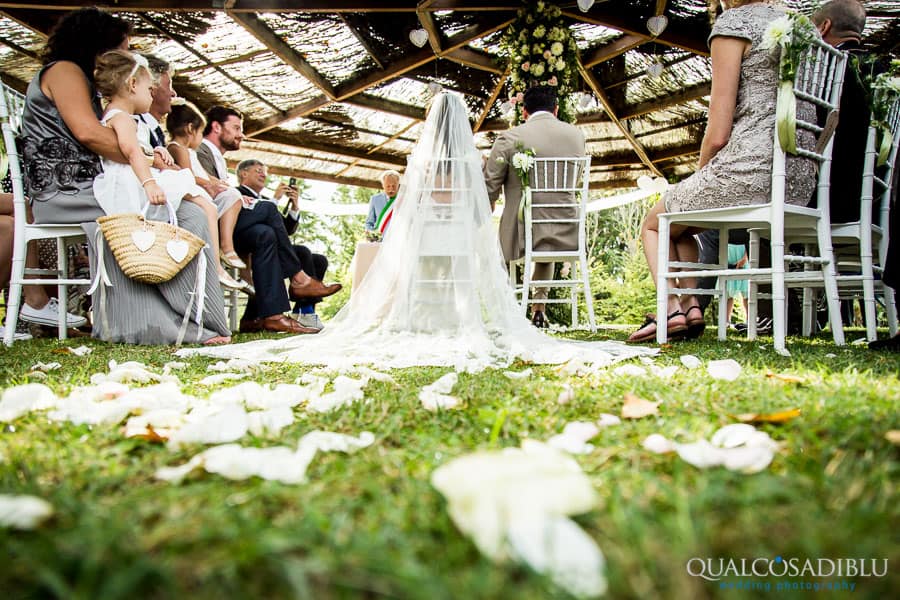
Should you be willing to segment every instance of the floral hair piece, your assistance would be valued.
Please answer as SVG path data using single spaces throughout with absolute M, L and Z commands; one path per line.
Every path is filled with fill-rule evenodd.
M 127 78 L 128 79 L 135 76 L 139 68 L 143 67 L 149 74 L 149 64 L 146 58 L 141 55 L 136 53 L 132 53 L 132 58 L 134 59 L 135 63 L 132 69 Z

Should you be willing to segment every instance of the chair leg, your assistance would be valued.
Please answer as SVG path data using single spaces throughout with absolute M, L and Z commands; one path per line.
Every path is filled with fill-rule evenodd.
M 586 256 L 579 256 L 581 275 L 583 279 L 584 290 L 588 321 L 591 332 L 596 332 L 596 327 L 592 293 L 590 287 L 590 275 L 588 269 Z
M 522 298 L 521 302 L 522 312 L 523 315 L 527 316 L 527 308 L 529 303 L 531 276 L 531 270 L 533 266 L 530 255 L 526 254 L 525 260 L 523 266 L 523 275 Z
M 64 284 L 59 284 L 57 293 L 58 305 L 58 339 L 67 339 L 67 327 L 68 287 Z M 68 279 L 68 258 L 66 250 L 65 238 L 57 238 L 57 276 L 61 279 Z
M 865 318 L 866 334 L 867 341 L 873 341 L 877 339 L 876 302 L 875 298 L 874 279 L 873 260 L 871 252 L 864 251 L 861 257 L 861 270 L 863 277 L 863 294 Z
M 727 280 L 720 277 L 717 282 L 718 311 L 717 314 L 717 339 L 721 341 L 725 340 L 727 336 L 727 327 L 730 314 L 727 314 Z M 719 233 L 719 245 L 718 268 L 723 269 L 727 268 L 728 264 L 728 230 L 724 228 L 720 228 Z
M 771 243 L 772 275 L 773 338 L 775 351 L 780 354 L 787 354 L 785 338 L 786 338 L 785 273 L 784 246 L 783 231 L 773 226 L 773 231 Z
M 747 339 L 751 341 L 756 339 L 757 335 L 758 293 L 758 285 L 755 279 L 750 278 L 748 285 L 748 304 L 747 327 Z M 752 269 L 758 268 L 759 264 L 759 234 L 756 232 L 750 232 L 749 241 L 749 262 Z
M 896 304 L 896 297 L 893 289 L 887 286 L 883 286 L 883 290 L 885 305 L 885 309 L 887 317 L 890 336 L 893 336 L 897 334 L 898 328 L 898 320 Z
M 814 333 L 813 322 L 815 318 L 816 295 L 813 287 L 805 286 L 803 289 L 802 336 L 809 337 Z M 806 243 L 805 248 L 805 256 L 812 256 L 814 251 L 812 245 Z M 804 264 L 804 270 L 810 270 L 811 265 Z
M 578 315 L 577 294 L 577 290 L 575 286 L 569 288 L 570 293 L 571 315 L 571 325 L 573 329 L 577 327 L 578 323 Z M 574 271 L 575 268 L 573 264 L 572 270 Z M 573 275 L 574 278 L 574 272 Z
M 668 218 L 660 215 L 658 221 L 658 251 L 657 270 L 657 309 L 656 313 L 657 325 L 656 339 L 658 344 L 667 343 L 667 324 L 669 287 L 668 280 L 669 268 L 670 230 Z
M 825 231 L 825 224 L 820 220 L 817 229 L 821 259 L 825 260 L 822 265 L 822 269 L 829 315 L 829 320 L 835 344 L 839 346 L 844 345 L 844 337 L 837 283 L 835 260 L 831 243 L 830 231 Z

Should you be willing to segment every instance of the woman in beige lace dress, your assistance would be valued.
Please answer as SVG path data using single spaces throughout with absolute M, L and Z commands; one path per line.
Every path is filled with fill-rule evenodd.
M 764 1 L 726 0 L 722 3 L 726 9 L 716 21 L 709 39 L 712 67 L 712 84 L 707 129 L 702 142 L 698 170 L 691 176 L 668 190 L 661 201 L 651 209 L 642 227 L 644 251 L 654 284 L 657 276 L 658 218 L 659 213 L 766 203 L 770 197 L 773 142 L 778 74 L 778 50 L 766 51 L 759 47 L 768 24 L 783 14 L 783 9 Z M 698 336 L 703 330 L 703 315 L 695 296 L 674 296 L 669 297 L 667 322 L 668 334 Z M 787 163 L 786 203 L 805 205 L 809 200 L 815 185 L 813 161 L 790 156 Z M 671 261 L 698 262 L 698 248 L 691 229 L 673 223 L 670 229 Z M 634 342 L 652 341 L 656 333 L 656 319 L 651 316 L 628 340 Z M 798 129 L 798 146 L 813 149 L 814 141 L 812 134 Z M 802 102 L 797 106 L 798 116 L 813 120 L 813 107 Z M 677 282 L 676 288 L 696 288 L 696 280 L 684 279 Z

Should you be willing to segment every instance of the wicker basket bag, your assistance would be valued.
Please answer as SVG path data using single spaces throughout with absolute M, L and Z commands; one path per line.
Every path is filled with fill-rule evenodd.
M 126 276 L 137 281 L 150 284 L 157 284 L 169 280 L 191 261 L 206 244 L 203 240 L 188 230 L 178 227 L 177 217 L 171 204 L 167 203 L 170 222 L 147 220 L 146 215 L 149 203 L 144 208 L 142 214 L 128 213 L 103 216 L 98 218 L 97 222 L 118 264 Z

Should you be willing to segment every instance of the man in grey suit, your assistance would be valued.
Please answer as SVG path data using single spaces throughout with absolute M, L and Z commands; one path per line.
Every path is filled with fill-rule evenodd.
M 525 92 L 523 106 L 524 123 L 499 135 L 484 168 L 485 181 L 492 208 L 503 186 L 505 203 L 500 223 L 499 236 L 504 257 L 507 262 L 524 257 L 524 223 L 518 220 L 518 208 L 522 192 L 521 180 L 511 164 L 514 153 L 533 148 L 536 157 L 576 157 L 585 155 L 585 140 L 581 131 L 573 125 L 560 121 L 557 117 L 558 107 L 555 87 L 535 86 Z M 576 223 L 538 224 L 533 226 L 533 242 L 535 249 L 549 251 L 574 249 L 578 242 L 578 229 Z M 545 193 L 533 195 L 533 203 L 569 203 L 573 201 L 569 194 L 555 193 Z M 555 263 L 535 263 L 533 274 L 533 280 L 547 280 L 553 277 Z M 560 209 L 535 209 L 534 218 L 575 218 L 575 210 L 568 216 Z M 535 302 L 532 306 L 532 322 L 538 327 L 548 326 L 544 311 L 544 304 Z M 533 299 L 546 299 L 548 288 L 536 288 Z

